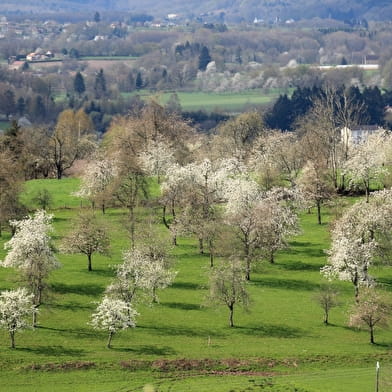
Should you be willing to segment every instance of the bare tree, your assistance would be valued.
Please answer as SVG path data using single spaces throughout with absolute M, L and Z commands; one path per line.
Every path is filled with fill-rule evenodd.
M 365 326 L 369 331 L 371 344 L 375 344 L 374 333 L 375 327 L 386 328 L 389 320 L 391 307 L 386 303 L 384 298 L 377 292 L 373 289 L 366 289 L 359 295 L 358 300 L 351 310 L 350 315 L 349 325 L 360 328 L 361 326 Z
M 88 260 L 88 271 L 92 271 L 92 255 L 95 253 L 107 255 L 109 251 L 109 238 L 106 230 L 97 219 L 93 212 L 88 211 L 86 212 L 80 213 L 77 219 L 74 223 L 74 227 L 63 240 L 61 249 L 65 253 L 80 253 L 86 255 Z
M 210 293 L 208 299 L 211 303 L 215 303 L 227 306 L 229 310 L 229 326 L 234 328 L 234 313 L 235 305 L 240 305 L 247 308 L 249 301 L 249 296 L 246 287 L 245 269 L 241 261 L 234 258 L 217 266 L 212 269 L 210 277 Z
M 329 326 L 329 313 L 331 309 L 339 305 L 340 303 L 338 300 L 338 291 L 330 285 L 322 285 L 318 293 L 314 296 L 314 300 L 319 304 L 322 309 L 324 313 L 324 324 Z

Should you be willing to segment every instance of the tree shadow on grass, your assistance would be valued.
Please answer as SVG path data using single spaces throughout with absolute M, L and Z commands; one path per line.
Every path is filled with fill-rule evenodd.
M 384 289 L 390 291 L 392 291 L 392 278 L 390 277 L 379 277 L 381 278 L 377 278 L 377 285 L 382 287 Z
M 168 307 L 173 309 L 188 310 L 202 310 L 202 307 L 198 304 L 181 303 L 177 302 L 167 302 L 165 303 L 161 303 L 162 306 Z
M 201 289 L 201 286 L 199 284 L 188 282 L 174 282 L 172 286 L 171 286 L 172 288 L 181 289 L 197 290 Z
M 209 336 L 220 337 L 224 336 L 222 334 L 215 331 L 206 329 L 181 327 L 171 326 L 139 326 L 136 328 L 142 328 L 145 330 L 151 330 L 152 335 L 173 336 L 177 336 L 200 337 L 207 337 Z
M 92 271 L 86 271 L 88 270 L 84 271 L 89 275 L 91 274 L 106 277 L 113 278 L 115 275 L 114 270 L 109 268 L 107 269 L 95 269 L 94 266 Z
M 253 326 L 243 327 L 244 326 L 235 327 L 236 331 L 237 331 L 246 335 L 250 335 L 260 337 L 288 338 L 298 338 L 303 337 L 309 334 L 304 330 L 299 328 L 295 328 L 284 325 L 270 324 L 261 324 L 257 326 Z
M 51 327 L 43 326 L 37 326 L 36 328 L 52 331 L 59 332 L 63 335 L 67 334 L 82 339 L 82 338 L 87 339 L 96 338 L 97 336 L 98 332 L 92 329 L 82 328 L 76 328 L 64 329 Z
M 254 285 L 265 287 L 291 290 L 310 291 L 316 290 L 320 288 L 320 285 L 306 280 L 282 279 L 270 277 L 264 277 L 266 278 L 250 280 Z
M 316 258 L 321 257 L 325 257 L 325 253 L 323 249 L 317 248 L 310 248 L 298 249 L 290 248 L 282 252 L 283 254 L 290 255 L 302 255 L 308 257 L 312 257 Z
M 300 270 L 307 271 L 320 271 L 320 268 L 323 267 L 323 264 L 312 264 L 304 263 L 300 261 L 292 261 L 284 263 L 279 263 L 279 266 L 286 270 L 293 271 L 302 271 Z
M 68 284 L 57 282 L 51 284 L 51 287 L 54 292 L 61 294 L 76 294 L 92 296 L 96 297 L 101 295 L 104 291 L 105 288 L 103 286 L 95 284 Z
M 72 303 L 59 304 L 57 303 L 53 304 L 49 304 L 49 307 L 52 309 L 71 310 L 71 311 L 88 310 L 93 310 L 96 308 L 96 304 L 92 303 L 88 304 L 84 304 L 84 305 L 71 302 Z
M 145 355 L 156 355 L 161 356 L 170 355 L 174 355 L 177 353 L 173 348 L 166 346 L 162 347 L 158 347 L 151 345 L 145 345 L 137 347 L 129 348 L 124 347 L 120 348 L 113 347 L 112 350 L 115 351 L 122 352 L 126 352 Z M 115 341 L 114 344 L 115 346 Z
M 64 356 L 80 357 L 85 355 L 85 350 L 79 349 L 74 349 L 66 348 L 62 346 L 38 346 L 36 347 L 17 348 L 18 351 L 29 352 L 39 355 L 52 356 L 57 356 L 55 357 Z

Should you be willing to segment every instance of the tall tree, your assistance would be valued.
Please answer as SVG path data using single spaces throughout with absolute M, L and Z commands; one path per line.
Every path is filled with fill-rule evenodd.
M 74 90 L 78 95 L 80 99 L 81 96 L 86 90 L 84 79 L 83 75 L 79 72 L 77 72 L 75 76 L 73 85 L 74 89 Z
M 88 262 L 88 271 L 92 271 L 92 255 L 95 253 L 106 255 L 108 254 L 110 245 L 108 235 L 106 230 L 102 225 L 102 223 L 98 221 L 93 212 L 88 212 L 80 213 L 76 221 L 73 226 L 74 228 L 64 237 L 62 245 L 62 251 L 66 253 L 80 253 L 86 255 Z
M 211 61 L 212 60 L 208 49 L 205 45 L 201 49 L 198 61 L 198 69 L 202 71 L 205 71 L 207 66 Z
M 94 88 L 95 96 L 97 99 L 101 99 L 105 97 L 107 95 L 106 80 L 103 69 L 101 68 L 98 73 L 96 73 L 95 81 L 94 84 Z
M 95 149 L 93 130 L 93 125 L 90 119 L 82 109 L 76 112 L 68 108 L 59 114 L 55 129 L 51 138 L 51 147 L 52 161 L 56 169 L 58 179 L 62 178 L 65 170 L 71 167 L 76 160 L 84 157 Z
M 0 328 L 5 330 L 9 333 L 11 342 L 11 348 L 15 349 L 15 335 L 17 331 L 28 328 L 30 324 L 27 320 L 27 318 L 32 316 L 37 311 L 33 303 L 33 294 L 29 294 L 25 288 L 20 288 L 15 290 L 6 291 L 0 292 Z
M 211 271 L 210 280 L 210 292 L 207 300 L 212 303 L 222 304 L 229 309 L 229 326 L 234 328 L 234 310 L 236 305 L 241 305 L 247 309 L 249 302 L 249 296 L 246 287 L 246 281 L 244 271 L 244 267 L 240 261 L 236 259 L 232 259 L 217 266 Z
M 121 300 L 107 297 L 104 297 L 92 317 L 91 325 L 96 329 L 107 331 L 109 335 L 107 343 L 107 348 L 111 348 L 112 337 L 120 330 L 123 330 L 131 327 L 135 327 L 135 319 L 138 314 L 131 306 L 131 305 Z
M 5 267 L 13 267 L 19 269 L 30 290 L 33 295 L 33 303 L 36 309 L 42 304 L 42 295 L 47 285 L 46 281 L 50 272 L 60 266 L 54 254 L 50 236 L 52 229 L 51 222 L 53 217 L 42 210 L 37 212 L 32 216 L 19 221 L 14 221 L 10 223 L 15 227 L 15 235 L 4 245 L 8 252 L 4 260 L 1 264 Z M 36 321 L 36 314 L 34 314 L 33 324 L 35 327 Z
M 349 325 L 359 328 L 363 326 L 367 327 L 369 331 L 370 343 L 375 345 L 374 332 L 376 327 L 386 328 L 388 325 L 391 307 L 388 305 L 383 297 L 373 289 L 365 289 L 359 296 L 357 302 L 351 309 Z

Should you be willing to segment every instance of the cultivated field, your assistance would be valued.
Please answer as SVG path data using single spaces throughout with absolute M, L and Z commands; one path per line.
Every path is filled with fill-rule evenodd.
M 16 334 L 16 350 L 9 349 L 9 337 L 4 331 L 0 331 L 0 391 L 26 392 L 35 391 L 79 392 L 96 391 L 205 391 L 218 392 L 241 391 L 362 392 L 374 390 L 376 360 L 381 362 L 380 391 L 390 391 L 389 376 L 392 365 L 392 333 L 390 329 L 376 331 L 376 345 L 368 344 L 368 333 L 347 327 L 347 309 L 353 301 L 354 291 L 350 283 L 337 283 L 342 305 L 331 311 L 330 326 L 323 326 L 321 308 L 312 300 L 321 284 L 326 284 L 318 271 L 326 260 L 324 251 L 329 245 L 328 223 L 318 226 L 315 213 L 301 215 L 302 234 L 292 240 L 290 249 L 279 253 L 274 265 L 261 261 L 252 273 L 248 286 L 252 301 L 249 313 L 239 309 L 235 314 L 235 328 L 227 327 L 228 309 L 206 307 L 209 256 L 198 254 L 197 241 L 192 238 L 180 238 L 178 247 L 172 250 L 178 274 L 172 286 L 158 293 L 160 302 L 152 306 L 138 306 L 137 327 L 114 335 L 112 350 L 106 348 L 106 333 L 96 331 L 88 324 L 96 305 L 113 276 L 112 266 L 121 262 L 121 252 L 129 247 L 125 210 L 111 208 L 103 218 L 111 233 L 111 257 L 93 255 L 93 271 L 88 272 L 86 256 L 58 254 L 63 267 L 51 274 L 51 291 L 40 311 L 38 328 Z M 78 186 L 78 179 L 32 181 L 27 184 L 23 200 L 31 209 L 35 207 L 32 199 L 38 190 L 45 188 L 53 194 L 54 238 L 57 247 L 62 237 L 70 228 L 80 206 L 87 208 L 88 203 L 70 195 Z M 392 270 L 386 266 L 376 266 L 371 271 L 386 291 L 392 290 Z M 20 285 L 14 270 L 0 268 L 0 290 Z M 139 217 L 151 215 L 158 217 L 160 210 L 138 210 Z M 4 233 L 0 245 L 0 259 L 5 255 L 2 244 L 10 238 L 9 233 Z M 324 210 L 325 222 L 333 219 L 333 210 Z M 164 235 L 168 234 L 160 223 L 156 223 Z M 153 194 L 159 193 L 157 185 L 152 184 Z

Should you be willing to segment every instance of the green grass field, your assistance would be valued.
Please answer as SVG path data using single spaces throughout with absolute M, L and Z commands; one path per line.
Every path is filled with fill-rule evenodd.
M 187 111 L 205 110 L 209 112 L 215 110 L 229 112 L 239 112 L 245 109 L 249 109 L 253 106 L 268 104 L 278 97 L 281 92 L 274 90 L 268 93 L 263 92 L 259 90 L 255 90 L 239 93 L 220 93 L 188 92 L 177 92 L 181 104 L 182 110 Z M 161 104 L 166 104 L 172 94 L 171 92 L 161 93 L 154 95 L 142 89 L 139 93 L 142 99 L 148 99 L 154 97 L 156 97 Z M 134 96 L 136 93 L 132 93 Z
M 11 124 L 7 121 L 0 121 L 0 130 L 6 130 L 10 125 Z
M 303 233 L 291 241 L 291 248 L 278 254 L 275 266 L 261 261 L 252 273 L 249 288 L 252 301 L 249 313 L 239 309 L 235 314 L 235 329 L 227 326 L 227 309 L 204 306 L 210 257 L 198 253 L 197 244 L 194 238 L 179 238 L 179 247 L 173 248 L 178 274 L 172 287 L 158 293 L 161 302 L 152 306 L 140 305 L 136 328 L 120 332 L 113 338 L 113 349 L 106 349 L 106 334 L 92 329 L 88 324 L 96 305 L 113 276 L 112 266 L 121 262 L 121 252 L 129 247 L 128 235 L 124 226 L 126 211 L 110 208 L 104 218 L 110 229 L 112 248 L 110 257 L 93 256 L 93 272 L 87 272 L 87 258 L 79 255 L 58 255 L 63 267 L 52 273 L 50 280 L 51 290 L 40 310 L 38 328 L 16 334 L 16 350 L 9 349 L 9 339 L 5 331 L 0 331 L 0 391 L 26 392 L 35 391 L 81 392 L 94 391 L 141 391 L 148 383 L 158 391 L 196 391 L 227 392 L 233 391 L 362 392 L 374 390 L 376 360 L 381 362 L 382 372 L 380 391 L 391 391 L 389 374 L 392 366 L 392 334 L 390 330 L 376 330 L 377 345 L 369 345 L 367 332 L 347 328 L 347 308 L 353 301 L 353 287 L 348 283 L 336 283 L 341 293 L 342 306 L 332 310 L 328 328 L 322 324 L 322 311 L 312 298 L 323 282 L 319 270 L 326 260 L 324 251 L 329 245 L 328 224 L 317 225 L 315 214 L 302 214 L 301 219 Z M 34 208 L 31 198 L 40 189 L 45 188 L 53 194 L 54 234 L 55 245 L 59 244 L 62 236 L 72 227 L 72 219 L 77 213 L 81 200 L 71 195 L 78 187 L 78 179 L 30 181 L 26 186 L 23 200 L 30 208 Z M 0 268 L 0 290 L 19 285 L 14 270 Z M 374 267 L 372 273 L 383 282 L 385 290 L 392 290 L 392 270 L 384 266 Z M 0 259 L 5 255 L 2 245 L 10 236 L 6 232 L 0 242 Z M 325 222 L 333 218 L 324 211 Z

